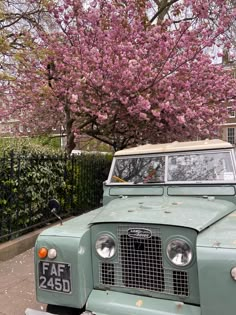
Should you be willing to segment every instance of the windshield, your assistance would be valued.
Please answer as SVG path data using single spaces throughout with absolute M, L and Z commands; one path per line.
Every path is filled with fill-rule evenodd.
M 121 183 L 130 182 L 137 184 L 137 183 L 156 182 L 164 182 L 164 176 L 165 160 L 163 156 L 157 156 L 155 157 L 145 157 L 127 158 L 117 159 L 115 165 L 111 180 L 111 182 L 117 182 Z
M 137 184 L 173 182 L 214 182 L 235 181 L 235 173 L 232 158 L 230 151 L 220 151 L 210 152 L 202 151 L 200 152 L 159 155 L 131 157 L 117 157 L 114 164 L 109 178 L 111 183 L 126 184 Z
M 198 154 L 182 155 L 172 156 L 168 157 L 168 181 L 215 181 L 234 180 L 235 178 L 230 154 L 226 152 L 221 152 L 217 153 L 210 153 Z

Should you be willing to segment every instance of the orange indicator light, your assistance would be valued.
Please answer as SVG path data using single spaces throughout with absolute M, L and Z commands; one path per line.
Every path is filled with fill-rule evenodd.
M 47 248 L 43 247 L 41 247 L 38 251 L 38 257 L 42 259 L 47 257 L 48 252 Z

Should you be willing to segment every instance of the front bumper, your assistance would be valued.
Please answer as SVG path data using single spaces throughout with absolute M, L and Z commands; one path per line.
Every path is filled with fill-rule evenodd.
M 93 290 L 91 293 L 87 302 L 86 309 L 93 312 L 97 315 L 201 315 L 200 307 L 169 300 L 165 300 L 153 298 L 122 293 L 110 291 Z
M 122 293 L 110 291 L 93 290 L 89 297 L 87 302 L 86 309 L 95 315 L 201 315 L 200 307 L 169 300 L 165 300 L 153 298 Z M 54 315 L 50 313 L 27 309 L 24 315 Z M 86 311 L 81 315 L 85 314 L 89 314 L 91 313 Z

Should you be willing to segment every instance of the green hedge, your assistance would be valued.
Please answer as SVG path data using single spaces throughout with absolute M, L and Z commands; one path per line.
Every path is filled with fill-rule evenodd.
M 28 153 L 47 154 L 51 155 L 52 153 L 58 154 L 63 153 L 63 152 L 60 147 L 60 138 L 58 137 L 43 136 L 40 136 L 36 137 L 18 137 L 0 138 L 0 156 L 1 156 L 6 152 L 12 151 L 20 153 L 24 152 Z
M 0 160 L 0 239 L 6 240 L 11 236 L 17 236 L 21 234 L 22 230 L 26 231 L 30 228 L 44 223 L 53 218 L 47 206 L 49 199 L 54 198 L 58 199 L 61 205 L 60 215 L 65 216 L 72 215 L 76 215 L 99 206 L 102 198 L 102 183 L 107 177 L 111 161 L 111 156 L 101 155 L 85 155 L 68 157 L 59 153 L 51 154 L 27 150 L 5 151 Z

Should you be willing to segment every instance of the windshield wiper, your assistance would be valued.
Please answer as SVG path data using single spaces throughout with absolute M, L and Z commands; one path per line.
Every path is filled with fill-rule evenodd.
M 134 184 L 141 184 L 145 185 L 145 184 L 160 183 L 164 183 L 164 181 L 158 180 L 152 180 L 154 181 L 150 180 L 149 181 L 143 182 L 139 181 L 141 182 L 134 182 Z

